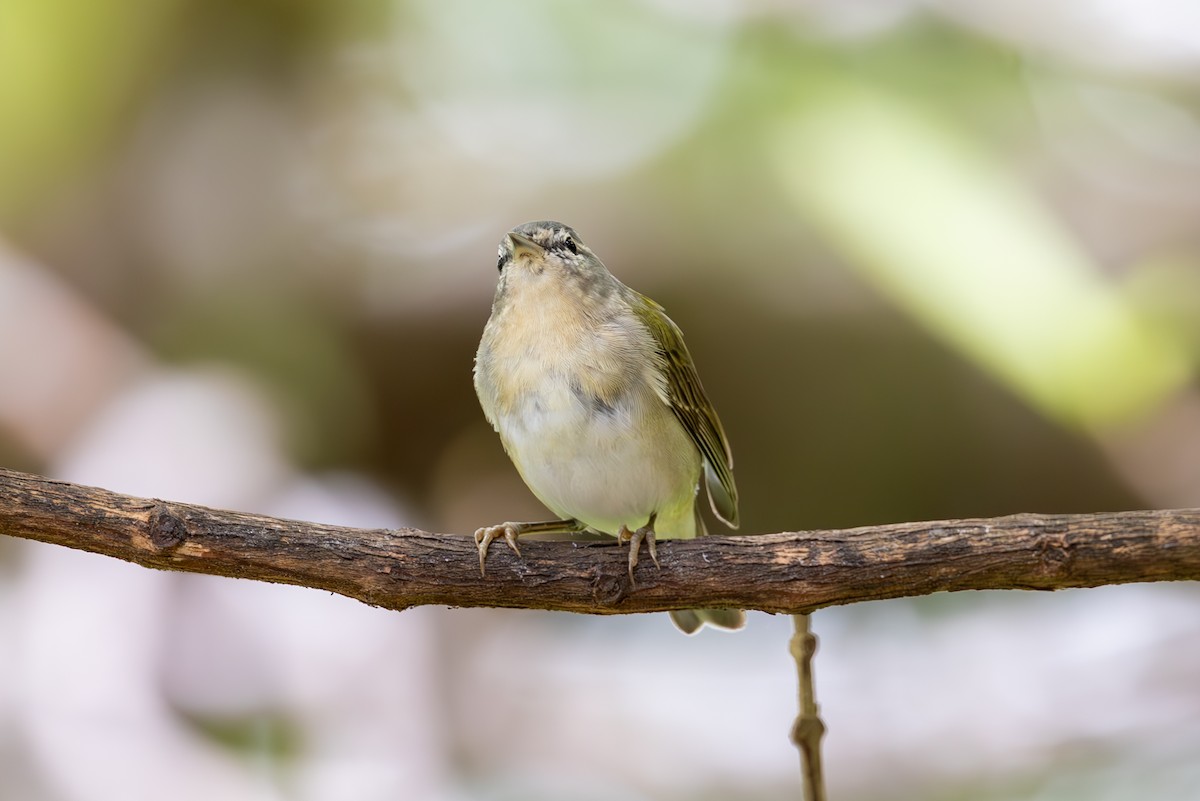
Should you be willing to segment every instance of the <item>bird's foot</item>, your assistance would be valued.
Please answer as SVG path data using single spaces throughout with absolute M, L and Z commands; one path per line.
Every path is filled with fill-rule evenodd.
M 485 561 L 490 546 L 493 541 L 502 537 L 517 556 L 522 556 L 517 543 L 517 538 L 525 534 L 534 533 L 542 534 L 579 532 L 586 528 L 585 524 L 573 519 L 560 519 L 540 522 L 510 522 L 482 527 L 476 530 L 474 538 L 478 550 L 481 576 L 486 576 Z
M 652 515 L 647 525 L 632 531 L 626 526 L 622 525 L 617 535 L 618 543 L 623 544 L 629 543 L 628 570 L 631 584 L 634 580 L 634 571 L 639 559 L 639 555 L 642 543 L 646 541 L 647 549 L 657 569 L 661 569 L 657 554 L 656 540 L 654 528 L 654 516 Z
M 478 551 L 481 576 L 486 576 L 485 565 L 486 557 L 491 544 L 496 539 L 501 536 L 519 558 L 521 554 L 516 539 L 524 532 L 525 524 L 510 522 L 500 524 L 482 527 L 475 531 L 474 538 Z

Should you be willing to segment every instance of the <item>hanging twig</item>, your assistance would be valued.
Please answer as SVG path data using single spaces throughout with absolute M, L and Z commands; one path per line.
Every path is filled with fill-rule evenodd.
M 790 651 L 796 663 L 798 680 L 799 711 L 791 732 L 791 740 L 799 750 L 804 801 L 825 801 L 826 797 L 821 756 L 821 742 L 826 729 L 820 717 L 815 694 L 812 665 L 812 660 L 817 648 L 817 638 L 811 631 L 810 614 L 794 615 L 794 634 L 790 641 Z

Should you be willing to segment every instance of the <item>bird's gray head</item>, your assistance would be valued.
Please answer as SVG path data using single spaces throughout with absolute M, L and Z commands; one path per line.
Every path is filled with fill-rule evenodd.
M 596 256 L 583 242 L 571 227 L 557 221 L 535 221 L 523 224 L 511 230 L 499 244 L 497 268 L 503 275 L 510 266 L 522 266 L 537 274 L 549 270 L 569 275 L 586 276 L 598 269 L 607 272 Z
M 620 292 L 622 287 L 590 248 L 586 246 L 572 228 L 556 221 L 535 221 L 518 226 L 510 231 L 500 243 L 497 264 L 500 274 L 494 308 L 512 301 L 518 296 L 544 303 L 554 299 L 579 305 L 581 309 L 605 303 L 615 292 Z

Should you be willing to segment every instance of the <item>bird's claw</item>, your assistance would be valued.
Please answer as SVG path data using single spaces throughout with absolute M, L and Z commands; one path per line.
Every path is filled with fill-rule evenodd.
M 634 570 L 638 563 L 641 546 L 644 540 L 652 560 L 657 568 L 661 570 L 661 566 L 658 559 L 655 532 L 651 524 L 635 530 L 630 530 L 627 526 L 622 526 L 617 535 L 618 543 L 623 544 L 629 543 L 628 572 L 632 584 L 634 580 Z
M 505 541 L 518 557 L 522 556 L 517 543 L 517 539 L 521 532 L 520 524 L 509 522 L 501 524 L 482 527 L 475 531 L 474 540 L 478 550 L 481 577 L 486 577 L 485 564 L 486 557 L 492 542 L 502 535 Z

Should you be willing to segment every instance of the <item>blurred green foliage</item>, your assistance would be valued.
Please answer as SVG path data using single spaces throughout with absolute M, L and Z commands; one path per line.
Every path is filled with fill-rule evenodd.
M 111 0 L 89 6 L 12 0 L 0 8 L 0 214 L 17 241 L 59 269 L 165 359 L 236 364 L 273 390 L 296 458 L 305 465 L 363 468 L 420 498 L 432 490 L 430 464 L 478 420 L 468 381 L 473 342 L 486 315 L 492 240 L 524 217 L 558 216 L 578 225 L 619 277 L 661 299 L 684 328 L 732 437 L 751 530 L 1028 509 L 1102 508 L 1137 503 L 1111 472 L 1094 440 L 1147 419 L 1191 380 L 1195 349 L 1196 250 L 1186 241 L 1167 243 L 1179 257 L 1119 280 L 1047 198 L 1024 164 L 1045 147 L 1044 121 L 1029 96 L 1050 65 L 1033 65 L 1018 46 L 916 15 L 870 35 L 826 36 L 802 23 L 623 5 L 384 3 L 157 3 Z M 174 145 L 211 125 L 218 145 Z M 372 208 L 380 238 L 362 237 L 361 208 Z M 389 245 L 389 225 L 430 249 Z M 248 106 L 212 106 L 213 96 L 240 92 Z M 415 174 L 388 166 L 392 158 L 422 164 Z M 423 155 L 407 148 L 433 140 L 440 148 Z M 498 207 L 479 210 L 476 196 L 495 196 Z

